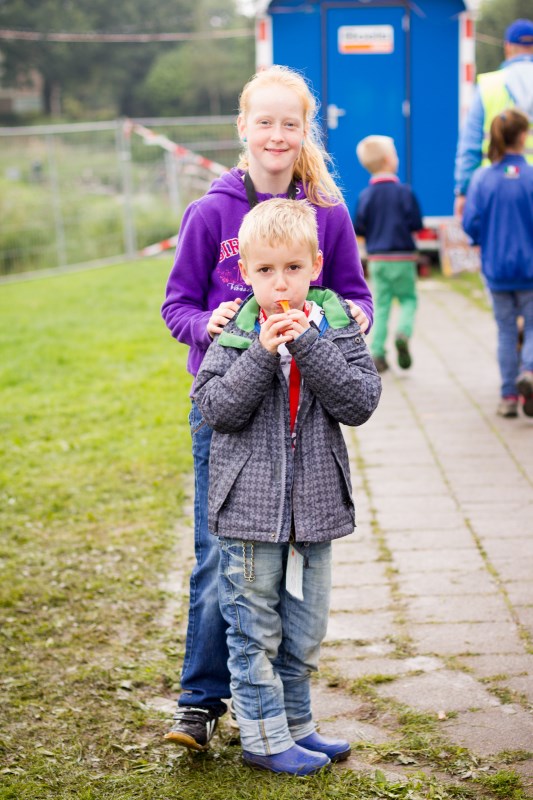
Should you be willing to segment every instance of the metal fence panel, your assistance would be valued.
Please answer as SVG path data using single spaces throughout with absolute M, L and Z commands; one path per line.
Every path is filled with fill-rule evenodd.
M 208 189 L 214 175 L 186 158 L 177 158 L 159 146 L 149 144 L 131 132 L 131 121 L 112 122 L 23 128 L 0 128 L 0 274 L 39 270 L 115 258 L 123 254 L 132 258 L 145 247 L 176 234 L 185 206 Z M 189 149 L 229 168 L 235 161 L 239 145 L 233 117 L 197 117 L 188 118 L 135 120 Z

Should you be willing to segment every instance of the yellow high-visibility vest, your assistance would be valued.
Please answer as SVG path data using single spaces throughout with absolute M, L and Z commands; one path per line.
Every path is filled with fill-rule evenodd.
M 505 68 L 496 71 L 479 75 L 477 79 L 484 111 L 484 134 L 482 146 L 482 166 L 489 166 L 488 149 L 490 138 L 490 127 L 493 120 L 496 116 L 507 108 L 516 106 L 510 95 L 505 83 Z M 533 121 L 530 120 L 530 126 L 524 153 L 526 160 L 533 165 Z

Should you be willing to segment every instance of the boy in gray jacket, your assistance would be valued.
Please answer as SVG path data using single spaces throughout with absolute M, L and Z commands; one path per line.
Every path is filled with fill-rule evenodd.
M 317 280 L 322 268 L 314 210 L 304 201 L 273 199 L 259 204 L 245 216 L 239 234 L 241 277 L 254 290 L 209 348 L 195 382 L 194 397 L 207 423 L 214 429 L 210 455 L 209 529 L 220 541 L 219 600 L 227 624 L 232 696 L 246 764 L 277 772 L 305 775 L 348 757 L 350 748 L 348 741 L 327 739 L 316 732 L 310 705 L 310 673 L 317 668 L 320 645 L 326 633 L 331 579 L 331 540 L 352 533 L 355 523 L 348 456 L 340 425 L 362 425 L 376 409 L 382 385 L 357 323 L 352 319 L 348 306 L 335 292 L 309 284 Z

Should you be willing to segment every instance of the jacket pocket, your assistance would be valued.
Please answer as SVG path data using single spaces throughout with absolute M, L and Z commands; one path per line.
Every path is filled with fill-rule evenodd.
M 231 457 L 222 461 L 218 459 L 212 449 L 210 461 L 209 494 L 209 513 L 210 529 L 213 533 L 217 533 L 219 516 L 222 510 L 228 507 L 231 503 L 231 493 L 240 475 L 246 466 L 252 454 L 251 449 L 237 453 L 233 453 Z
M 350 476 L 349 465 L 346 459 L 342 459 L 336 449 L 332 447 L 332 454 L 337 466 L 340 478 L 341 486 L 341 491 L 344 505 L 350 510 L 353 517 L 355 520 L 355 510 L 352 492 L 351 478 Z

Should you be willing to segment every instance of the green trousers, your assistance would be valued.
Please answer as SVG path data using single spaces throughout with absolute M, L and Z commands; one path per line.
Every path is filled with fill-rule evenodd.
M 416 263 L 412 261 L 385 261 L 373 260 L 368 262 L 374 302 L 374 319 L 372 331 L 371 352 L 374 357 L 384 357 L 390 311 L 393 300 L 397 299 L 400 305 L 400 314 L 397 329 L 397 334 L 402 334 L 409 338 L 412 334 L 417 303 L 416 284 Z

